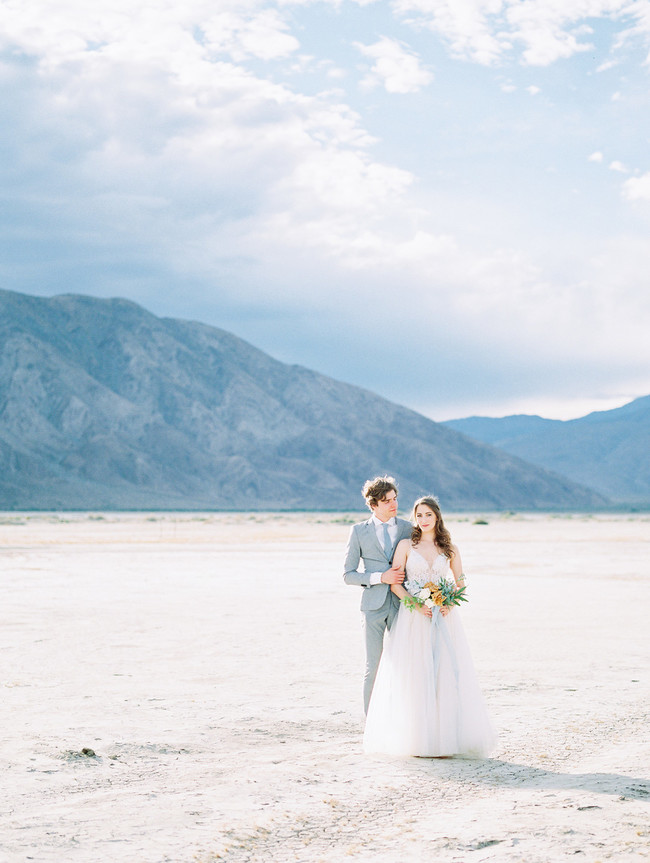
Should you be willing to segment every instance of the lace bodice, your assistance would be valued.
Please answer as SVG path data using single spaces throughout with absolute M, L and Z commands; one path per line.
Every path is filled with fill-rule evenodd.
M 419 591 L 427 582 L 432 581 L 438 582 L 442 579 L 454 585 L 454 578 L 450 568 L 449 559 L 441 553 L 434 559 L 432 567 L 417 549 L 412 547 L 406 563 L 405 571 L 406 577 L 404 584 L 406 590 L 413 595 Z

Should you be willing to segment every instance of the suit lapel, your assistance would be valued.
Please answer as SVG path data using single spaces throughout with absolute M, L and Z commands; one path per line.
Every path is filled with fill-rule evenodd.
M 400 530 L 398 534 L 399 539 L 403 539 L 407 538 L 410 539 L 412 531 L 412 526 L 409 522 L 405 521 L 400 525 Z
M 401 540 L 406 538 L 410 538 L 411 532 L 411 525 L 407 522 L 398 522 L 398 528 L 395 542 L 392 549 L 391 556 L 391 561 L 392 561 L 395 551 L 397 545 Z
M 379 542 L 376 532 L 374 524 L 371 519 L 366 522 L 367 542 L 373 545 L 379 555 L 384 557 L 389 562 L 384 549 Z
M 404 532 L 403 525 L 401 525 L 399 521 L 396 521 L 396 530 L 395 539 L 392 545 L 390 558 L 390 562 L 392 562 L 397 544 L 404 538 L 403 534 Z

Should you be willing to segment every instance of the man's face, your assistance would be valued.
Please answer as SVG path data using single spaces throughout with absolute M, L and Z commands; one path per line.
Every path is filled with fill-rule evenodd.
M 393 489 L 386 494 L 384 499 L 379 501 L 373 509 L 373 513 L 380 521 L 385 522 L 396 515 L 398 507 L 397 500 L 397 494 Z

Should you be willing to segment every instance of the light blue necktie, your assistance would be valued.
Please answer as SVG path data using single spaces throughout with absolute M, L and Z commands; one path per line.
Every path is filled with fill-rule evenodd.
M 387 558 L 390 560 L 392 551 L 392 544 L 387 523 L 383 523 L 383 540 L 384 550 Z

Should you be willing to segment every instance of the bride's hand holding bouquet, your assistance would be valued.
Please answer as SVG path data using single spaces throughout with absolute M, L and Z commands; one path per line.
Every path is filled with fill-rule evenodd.
M 433 615 L 433 608 L 438 607 L 442 615 L 446 616 L 453 606 L 457 606 L 462 602 L 466 602 L 468 598 L 464 595 L 466 587 L 464 583 L 460 586 L 453 584 L 442 578 L 438 583 L 430 581 L 423 585 L 415 596 L 408 594 L 400 599 L 407 609 L 419 611 L 429 617 Z

